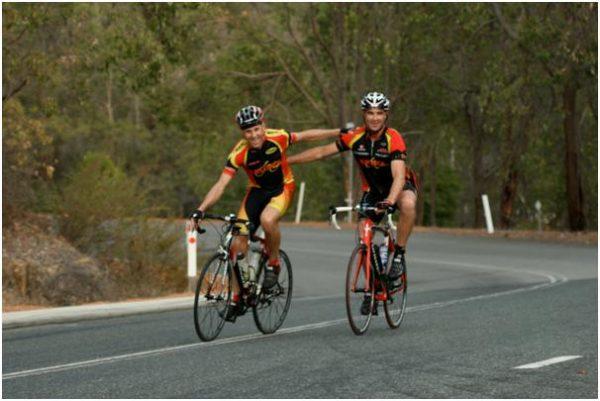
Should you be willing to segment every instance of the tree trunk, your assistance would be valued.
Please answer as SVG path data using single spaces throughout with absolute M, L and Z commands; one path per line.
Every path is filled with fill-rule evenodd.
M 430 171 L 430 189 L 429 193 L 430 197 L 429 201 L 430 207 L 430 224 L 433 228 L 437 226 L 436 215 L 436 188 L 437 184 L 436 173 L 436 158 L 435 145 L 432 153 L 429 171 Z
M 504 229 L 508 229 L 512 227 L 512 218 L 514 201 L 517 193 L 518 175 L 518 171 L 512 166 L 510 166 L 507 178 L 502 188 L 500 211 L 501 211 L 500 228 Z
M 466 115 L 469 128 L 469 135 L 471 140 L 472 152 L 472 169 L 473 199 L 474 212 L 473 228 L 480 228 L 483 224 L 483 219 L 481 199 L 483 192 L 483 185 L 484 181 L 483 172 L 483 165 L 482 142 L 483 130 L 479 114 L 478 106 L 473 98 L 473 93 L 467 92 L 464 98 Z
M 577 129 L 576 120 L 576 103 L 577 89 L 576 84 L 572 78 L 567 78 L 563 88 L 563 105 L 564 119 L 563 123 L 565 139 L 565 161 L 566 183 L 568 213 L 569 223 L 569 227 L 571 231 L 581 231 L 585 229 L 584 201 L 581 174 L 579 161 L 580 155 L 580 140 Z
M 134 109 L 134 120 L 135 126 L 139 128 L 140 126 L 140 101 L 138 93 L 134 93 L 133 103 Z
M 112 72 L 111 68 L 109 66 L 108 71 L 108 76 L 106 86 L 106 107 L 109 123 L 114 123 L 113 107 L 112 100 L 113 79 Z

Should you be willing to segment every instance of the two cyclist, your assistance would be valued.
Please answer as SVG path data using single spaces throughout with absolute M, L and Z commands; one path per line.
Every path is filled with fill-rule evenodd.
M 219 200 L 228 185 L 240 167 L 246 171 L 249 179 L 249 186 L 238 212 L 238 218 L 250 221 L 250 230 L 244 225 L 239 225 L 238 232 L 232 244 L 232 249 L 237 257 L 238 266 L 245 271 L 249 268 L 247 259 L 248 245 L 248 236 L 252 236 L 258 227 L 262 226 L 265 233 L 265 241 L 269 255 L 262 288 L 268 291 L 276 284 L 280 269 L 279 254 L 280 238 L 279 221 L 289 207 L 295 188 L 294 178 L 286 156 L 286 151 L 290 145 L 297 142 L 324 139 L 340 135 L 345 130 L 335 129 L 312 129 L 300 132 L 291 132 L 281 129 L 271 129 L 266 126 L 263 110 L 259 107 L 250 105 L 240 109 L 235 118 L 243 136 L 233 148 L 228 157 L 224 168 L 219 178 L 206 195 L 204 199 L 190 217 L 195 228 L 198 228 L 198 221 L 204 218 L 205 212 Z M 238 312 L 236 306 L 240 296 L 239 285 L 234 277 L 232 284 L 233 292 L 232 308 L 228 310 L 226 320 L 233 320 Z
M 364 125 L 352 131 L 340 135 L 337 141 L 327 145 L 319 146 L 289 157 L 288 164 L 304 163 L 325 158 L 340 152 L 351 151 L 360 168 L 363 194 L 361 204 L 367 207 L 377 207 L 381 212 L 367 214 L 376 224 L 382 219 L 384 211 L 391 207 L 397 207 L 399 211 L 398 229 L 394 253 L 391 266 L 388 272 L 388 278 L 394 281 L 399 279 L 406 266 L 405 257 L 406 246 L 415 221 L 418 184 L 416 174 L 406 166 L 406 146 L 400 133 L 388 125 L 390 101 L 383 93 L 371 92 L 362 97 L 361 103 Z M 361 308 L 361 314 L 368 315 L 371 299 L 366 295 Z M 372 312 L 377 314 L 377 301 Z M 359 225 L 362 234 L 364 219 Z

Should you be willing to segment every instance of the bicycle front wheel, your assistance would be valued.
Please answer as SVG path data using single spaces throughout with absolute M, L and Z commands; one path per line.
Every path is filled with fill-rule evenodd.
M 263 334 L 270 334 L 275 332 L 283 323 L 288 312 L 291 303 L 293 284 L 292 266 L 288 256 L 284 251 L 280 250 L 280 265 L 281 269 L 278 278 L 278 283 L 268 291 L 258 290 L 257 302 L 253 309 L 253 315 L 256 326 Z M 263 259 L 260 270 L 258 273 L 257 282 L 261 284 L 264 277 L 265 267 L 267 261 Z
M 217 337 L 224 325 L 226 313 L 231 304 L 231 281 L 232 271 L 229 259 L 219 254 L 215 254 L 208 261 L 203 268 L 197 283 L 194 305 L 194 318 L 195 328 L 198 335 L 203 341 L 210 341 Z
M 387 299 L 384 303 L 385 318 L 390 328 L 395 329 L 400 327 L 405 315 L 407 296 L 407 275 L 406 268 L 404 268 L 400 276 L 398 286 L 387 290 Z
M 368 328 L 372 318 L 374 302 L 374 278 L 372 272 L 367 282 L 367 270 L 370 266 L 367 260 L 367 251 L 365 245 L 358 245 L 353 251 L 347 269 L 345 292 L 345 297 L 347 314 L 350 326 L 353 332 L 357 335 L 361 335 L 365 333 Z M 365 299 L 370 299 L 367 310 L 366 308 Z

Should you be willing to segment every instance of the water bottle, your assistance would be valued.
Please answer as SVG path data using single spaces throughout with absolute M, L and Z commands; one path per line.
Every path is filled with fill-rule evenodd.
M 237 264 L 239 268 L 242 277 L 243 285 L 246 286 L 249 280 L 250 276 L 249 267 L 250 267 L 248 261 L 245 257 L 245 255 L 240 253 L 237 258 Z
M 387 245 L 384 243 L 379 246 L 379 254 L 381 263 L 381 267 L 383 271 L 385 271 L 387 267 L 388 253 L 388 249 Z
M 249 257 L 248 266 L 249 280 L 252 282 L 256 281 L 256 268 L 259 264 L 261 255 L 261 251 L 256 249 L 252 249 L 248 252 L 250 253 Z

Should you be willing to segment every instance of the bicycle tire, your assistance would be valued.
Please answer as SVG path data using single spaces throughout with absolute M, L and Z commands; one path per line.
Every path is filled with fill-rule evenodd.
M 375 300 L 374 293 L 375 288 L 374 283 L 374 273 L 370 277 L 370 290 L 367 294 L 365 291 L 366 277 L 364 273 L 364 264 L 367 258 L 365 253 L 366 249 L 364 245 L 357 245 L 353 251 L 350 258 L 347 269 L 345 288 L 345 299 L 347 315 L 350 326 L 353 332 L 357 335 L 363 335 L 367 330 L 373 317 L 373 308 Z M 363 298 L 370 293 L 371 302 L 368 315 L 362 315 L 360 311 L 360 306 L 356 309 L 355 303 L 362 306 Z M 355 286 L 355 279 L 357 280 Z
M 280 263 L 281 269 L 279 274 L 277 287 L 275 291 L 265 292 L 259 289 L 257 297 L 257 304 L 252 308 L 254 320 L 258 330 L 264 334 L 272 334 L 282 325 L 287 315 L 291 301 L 293 289 L 293 281 L 292 266 L 288 256 L 283 250 L 280 250 Z M 259 270 L 257 274 L 257 282 L 262 283 L 267 260 L 264 257 L 260 264 Z
M 207 261 L 202 270 L 196 286 L 194 305 L 194 321 L 196 333 L 202 341 L 210 341 L 216 338 L 221 331 L 225 323 L 225 316 L 227 311 L 231 304 L 231 282 L 232 272 L 230 260 L 227 257 L 225 260 L 221 254 L 215 254 Z
M 406 310 L 407 294 L 407 274 L 405 267 L 401 274 L 400 279 L 401 284 L 397 289 L 387 290 L 387 299 L 384 303 L 384 310 L 386 322 L 390 328 L 395 329 L 399 328 L 404 318 Z M 396 306 L 395 309 L 392 305 Z

